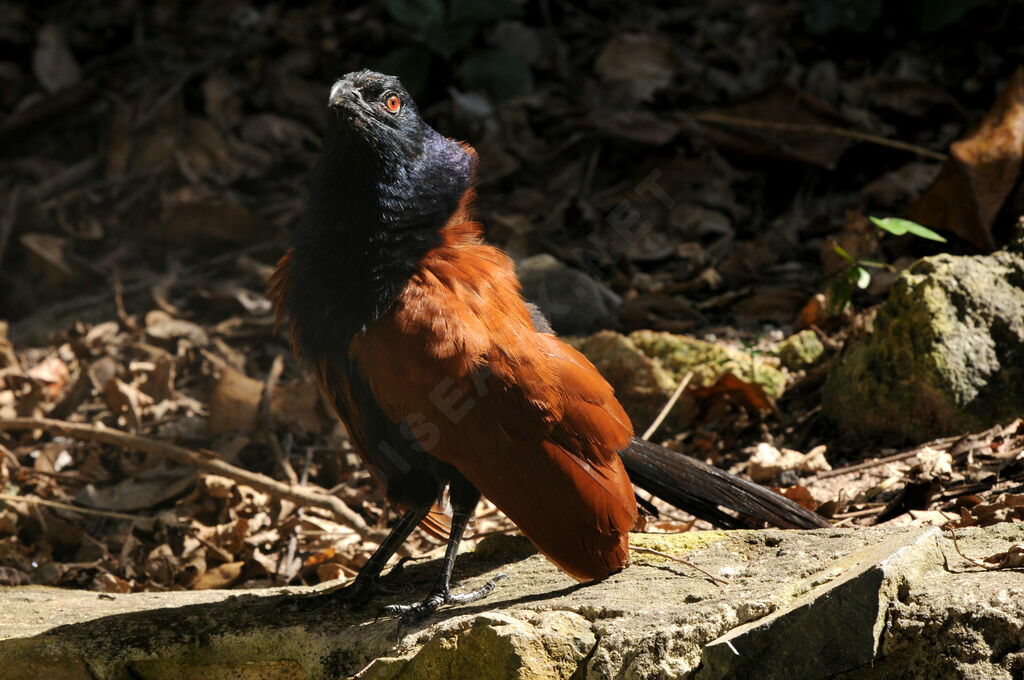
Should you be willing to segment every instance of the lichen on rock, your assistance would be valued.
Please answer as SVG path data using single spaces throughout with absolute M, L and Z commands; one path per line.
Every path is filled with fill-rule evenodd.
M 851 435 L 896 442 L 917 442 L 957 432 L 983 429 L 1024 414 L 1024 237 L 1009 249 L 982 256 L 956 256 L 944 254 L 922 259 L 906 270 L 894 286 L 887 301 L 878 309 L 870 335 L 850 348 L 830 375 L 823 394 L 823 411 Z

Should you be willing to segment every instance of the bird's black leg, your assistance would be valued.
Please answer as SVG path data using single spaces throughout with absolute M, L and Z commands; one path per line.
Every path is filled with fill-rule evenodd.
M 403 514 L 398 523 L 360 570 L 352 583 L 316 593 L 311 596 L 311 600 L 339 599 L 352 608 L 358 608 L 365 604 L 380 589 L 381 573 L 390 559 L 429 512 L 431 503 L 424 506 L 412 509 Z
M 494 588 L 498 580 L 505 578 L 505 574 L 499 574 L 476 590 L 462 594 L 453 594 L 450 590 L 450 581 L 457 552 L 472 513 L 480 497 L 479 492 L 463 479 L 460 484 L 453 480 L 450 490 L 453 508 L 453 514 L 449 538 L 439 577 L 429 596 L 423 601 L 409 605 L 390 605 L 383 608 L 379 616 L 401 614 L 400 625 L 409 625 L 419 622 L 434 612 L 443 604 L 464 604 L 478 600 L 489 594 Z M 465 487 L 457 490 L 457 484 Z

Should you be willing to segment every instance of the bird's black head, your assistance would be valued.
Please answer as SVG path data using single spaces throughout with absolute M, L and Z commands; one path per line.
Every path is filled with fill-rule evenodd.
M 396 153 L 403 156 L 413 156 L 422 145 L 423 139 L 432 131 L 420 117 L 414 101 L 402 86 L 398 78 L 366 70 L 348 74 L 334 83 L 330 91 L 328 106 L 332 113 L 328 132 L 350 141 L 359 140 L 366 142 L 376 153 Z
M 470 188 L 476 159 L 472 150 L 438 133 L 422 119 L 416 105 L 397 78 L 365 70 L 345 75 L 330 88 L 328 126 L 321 155 L 311 173 L 309 197 L 305 214 L 293 231 L 293 248 L 289 268 L 290 285 L 285 304 L 306 356 L 326 356 L 346 348 L 351 338 L 388 310 L 428 252 L 445 242 L 441 232 Z
M 474 156 L 459 144 L 439 134 L 422 119 L 415 103 L 398 78 L 366 70 L 346 74 L 332 86 L 328 101 L 330 110 L 328 134 L 325 139 L 324 154 L 341 156 L 349 169 L 373 180 L 375 192 L 380 201 L 380 222 L 386 224 L 402 224 L 425 228 L 440 228 L 455 209 L 471 182 L 474 163 Z M 370 198 L 362 192 L 358 200 Z

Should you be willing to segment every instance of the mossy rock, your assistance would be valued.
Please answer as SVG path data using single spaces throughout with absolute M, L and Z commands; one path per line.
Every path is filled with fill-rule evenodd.
M 785 386 L 785 375 L 767 359 L 684 336 L 644 330 L 626 336 L 610 331 L 602 331 L 586 338 L 566 339 L 590 360 L 615 389 L 616 396 L 625 409 L 637 431 L 643 431 L 657 416 L 678 384 L 688 372 L 693 371 L 692 386 L 703 386 L 712 384 L 725 374 L 732 373 L 743 380 L 757 383 L 772 397 L 781 396 Z M 698 412 L 698 406 L 692 397 L 685 393 L 666 418 L 666 431 L 681 430 L 689 425 Z
M 939 255 L 920 260 L 902 274 L 876 315 L 870 335 L 849 349 L 828 378 L 823 395 L 823 411 L 849 434 L 894 443 L 913 443 L 960 432 L 982 429 L 1024 415 L 1024 258 L 1020 241 L 1010 250 L 974 257 Z
M 647 356 L 657 360 L 663 368 L 670 372 L 676 385 L 689 372 L 694 372 L 691 384 L 699 386 L 711 385 L 724 375 L 731 373 L 742 380 L 760 385 L 768 395 L 777 398 L 782 395 L 786 385 L 786 377 L 780 370 L 763 357 L 685 336 L 647 330 L 639 330 L 630 334 L 629 339 Z
M 825 353 L 825 347 L 815 331 L 807 329 L 786 338 L 771 348 L 770 354 L 777 357 L 787 369 L 794 371 L 802 370 L 812 367 L 820 361 Z
M 642 431 L 655 419 L 676 386 L 673 376 L 655 360 L 650 358 L 627 337 L 612 331 L 601 331 L 589 337 L 567 340 L 590 360 L 615 390 L 616 397 L 625 409 L 637 431 Z M 693 413 L 685 413 L 685 404 L 678 404 L 668 418 L 669 427 L 685 427 Z

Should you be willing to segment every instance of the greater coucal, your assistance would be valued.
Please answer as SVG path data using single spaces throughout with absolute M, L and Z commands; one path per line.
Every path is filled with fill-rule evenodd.
M 634 438 L 631 424 L 609 385 L 586 358 L 557 338 L 536 308 L 523 301 L 512 261 L 504 252 L 483 242 L 480 225 L 470 217 L 476 157 L 473 148 L 444 137 L 428 125 L 397 78 L 365 70 L 346 75 L 329 90 L 329 121 L 321 155 L 312 172 L 308 207 L 271 279 L 271 291 L 279 321 L 289 318 L 291 347 L 308 365 L 347 428 L 352 443 L 402 518 L 346 591 L 353 600 L 364 600 L 373 592 L 385 563 L 419 524 L 450 536 L 440 577 L 429 597 L 419 604 L 388 608 L 412 620 L 428 614 L 444 603 L 469 601 L 487 593 L 489 586 L 463 596 L 453 596 L 448 587 L 458 545 L 481 493 L 501 509 L 550 560 L 579 581 L 600 580 L 625 567 L 629 535 L 638 514 L 632 482 L 708 520 L 729 525 L 735 518 L 718 507 L 723 506 L 784 527 L 828 526 L 822 518 L 763 488 L 688 457 Z M 447 487 L 453 513 L 449 521 L 437 505 Z

